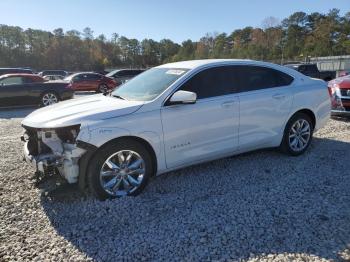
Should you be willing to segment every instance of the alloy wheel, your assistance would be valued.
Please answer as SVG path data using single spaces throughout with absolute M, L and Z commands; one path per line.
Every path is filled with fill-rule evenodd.
M 145 163 L 141 156 L 137 153 L 133 151 L 129 150 L 123 150 L 113 154 L 104 162 L 100 171 L 100 182 L 102 187 L 109 195 L 114 196 L 124 196 L 129 194 L 135 191 L 141 184 L 144 178 L 145 174 Z
M 54 104 L 58 102 L 58 99 L 56 95 L 52 93 L 47 93 L 43 95 L 42 100 L 43 105 L 46 106 Z
M 306 148 L 310 140 L 311 136 L 311 128 L 309 122 L 304 119 L 298 119 L 292 126 L 289 132 L 289 144 L 292 150 L 295 151 L 301 151 Z
M 100 93 L 104 93 L 107 92 L 108 88 L 106 85 L 103 84 L 99 86 L 99 91 Z

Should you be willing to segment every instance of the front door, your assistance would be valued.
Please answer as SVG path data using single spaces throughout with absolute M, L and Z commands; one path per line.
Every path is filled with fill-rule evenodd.
M 20 106 L 29 104 L 28 97 L 29 92 L 28 91 L 23 82 L 23 78 L 19 76 L 15 76 L 11 77 L 8 77 L 1 80 L 0 81 L 0 107 L 15 106 Z
M 237 148 L 238 144 L 239 114 L 239 102 L 237 94 L 235 94 L 235 84 L 233 75 L 228 65 L 204 70 L 194 76 L 177 90 L 183 90 L 197 93 L 197 101 L 195 104 L 163 106 L 161 110 L 161 116 L 163 128 L 164 144 L 166 159 L 167 168 L 174 168 L 183 165 L 189 164 L 208 159 L 215 158 L 234 152 Z

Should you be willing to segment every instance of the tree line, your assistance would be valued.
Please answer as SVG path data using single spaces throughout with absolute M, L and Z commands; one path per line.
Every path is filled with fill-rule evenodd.
M 95 37 L 91 28 L 87 27 L 82 32 L 71 30 L 65 32 L 61 27 L 51 32 L 29 28 L 25 30 L 16 26 L 0 25 L 0 67 L 30 67 L 38 70 L 45 69 L 63 69 L 71 71 L 100 70 L 107 68 L 120 68 L 124 67 L 143 68 L 155 66 L 163 63 L 183 60 L 213 58 L 243 58 L 269 61 L 277 63 L 305 60 L 309 57 L 350 54 L 350 11 L 341 17 L 339 9 L 333 9 L 325 14 L 316 12 L 308 14 L 304 12 L 296 12 L 281 21 L 273 17 L 269 17 L 263 20 L 261 27 L 247 27 L 235 30 L 231 34 L 221 33 L 208 33 L 197 41 L 187 40 L 178 44 L 169 39 L 164 39 L 157 41 L 150 39 L 139 40 L 119 35 L 115 33 L 109 38 L 102 34 Z

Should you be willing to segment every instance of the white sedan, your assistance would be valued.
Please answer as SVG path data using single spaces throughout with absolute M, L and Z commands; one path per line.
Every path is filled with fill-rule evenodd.
M 325 81 L 310 78 L 294 70 L 274 64 L 248 60 L 195 60 L 166 64 L 150 69 L 134 78 L 107 95 L 100 94 L 59 103 L 36 111 L 25 118 L 22 123 L 25 133 L 22 139 L 25 143 L 24 149 L 25 159 L 37 167 L 37 171 L 44 174 L 58 173 L 70 183 L 78 183 L 81 189 L 89 188 L 96 197 L 103 199 L 140 193 L 151 176 L 195 164 L 262 148 L 276 147 L 289 154 L 295 156 L 304 153 L 311 143 L 313 132 L 325 125 L 330 115 L 330 99 Z

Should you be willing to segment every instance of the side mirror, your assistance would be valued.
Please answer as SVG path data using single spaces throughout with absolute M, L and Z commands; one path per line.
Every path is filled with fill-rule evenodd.
M 196 103 L 197 96 L 196 93 L 187 91 L 183 91 L 182 90 L 175 92 L 170 99 L 168 103 L 168 105 L 185 104 L 192 104 Z

